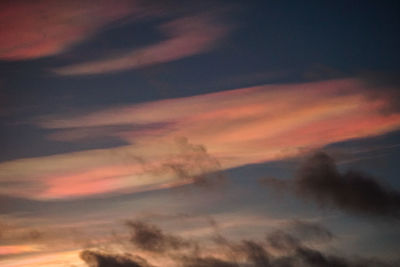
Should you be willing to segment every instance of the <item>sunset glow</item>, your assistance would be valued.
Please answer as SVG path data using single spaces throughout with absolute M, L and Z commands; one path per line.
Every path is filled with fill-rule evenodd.
M 0 2 L 0 233 L 0 267 L 396 267 L 400 266 L 399 250 L 400 186 L 400 87 L 399 54 L 400 6 L 396 1 L 291 1 L 231 0 L 227 1 L 127 0 L 5 0 Z

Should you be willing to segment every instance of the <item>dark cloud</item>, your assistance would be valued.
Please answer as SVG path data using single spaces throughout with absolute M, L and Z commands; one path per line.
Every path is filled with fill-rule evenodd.
M 297 193 L 305 198 L 313 200 L 324 206 L 336 207 L 346 211 L 366 215 L 379 216 L 389 218 L 399 218 L 400 213 L 400 192 L 386 188 L 375 179 L 361 172 L 354 171 L 350 170 L 342 174 L 338 171 L 334 160 L 324 152 L 318 152 L 308 159 L 301 167 L 294 182 L 295 190 Z
M 281 250 L 281 256 L 272 258 L 269 265 L 261 265 L 259 266 L 274 267 L 365 267 L 396 266 L 396 263 L 393 264 L 374 259 L 370 259 L 356 258 L 352 259 L 328 254 L 309 247 L 303 244 L 303 240 L 299 239 L 284 231 L 280 230 L 267 235 L 267 240 L 270 247 Z
M 396 263 L 390 263 L 375 259 L 368 259 L 355 257 L 351 258 L 343 256 L 334 255 L 311 248 L 303 243 L 309 239 L 303 240 L 281 229 L 267 235 L 267 244 L 251 240 L 245 240 L 238 244 L 234 242 L 230 242 L 224 237 L 225 244 L 229 242 L 229 246 L 237 257 L 231 257 L 228 253 L 225 258 L 231 260 L 216 260 L 216 265 L 201 265 L 204 259 L 195 258 L 201 263 L 194 266 L 226 266 L 271 267 L 379 267 L 383 266 L 392 267 L 397 266 Z M 304 224 L 308 232 L 310 228 L 312 230 L 325 235 L 327 230 L 323 226 L 315 224 Z
M 85 250 L 80 253 L 81 259 L 90 267 L 152 267 L 147 262 L 147 261 L 140 257 L 136 256 L 134 257 L 129 254 L 124 255 L 108 254 L 96 251 Z
M 267 240 L 270 246 L 275 249 L 283 251 L 289 251 L 294 249 L 299 246 L 300 242 L 300 240 L 293 236 L 281 230 L 277 230 L 267 235 Z
M 303 221 L 301 220 L 294 220 L 291 225 L 289 229 L 293 231 L 294 235 L 300 239 L 304 240 L 321 241 L 328 241 L 333 240 L 334 236 L 331 231 L 326 228 L 320 224 L 319 223 Z
M 243 250 L 247 257 L 248 261 L 252 262 L 254 266 L 255 267 L 266 267 L 271 266 L 270 261 L 270 257 L 264 247 L 258 243 L 254 241 L 248 240 L 244 241 L 243 242 Z
M 296 253 L 289 258 L 293 265 L 288 265 L 288 267 L 306 266 L 309 267 L 392 267 L 397 266 L 397 263 L 389 263 L 376 259 L 364 259 L 360 258 L 350 259 L 343 257 L 332 255 L 326 254 L 316 250 L 306 247 L 302 246 L 297 248 Z
M 148 251 L 160 253 L 170 250 L 177 250 L 186 247 L 191 246 L 191 243 L 177 236 L 169 234 L 164 233 L 161 229 L 154 225 L 150 224 L 140 221 L 127 221 L 126 224 L 131 230 L 131 234 L 130 241 L 137 247 L 143 250 Z
M 163 231 L 154 225 L 138 221 L 130 221 L 126 224 L 131 228 L 131 241 L 139 248 L 145 251 L 159 253 L 156 257 L 163 256 L 170 261 L 175 262 L 176 266 L 189 267 L 393 267 L 398 265 L 375 259 L 368 259 L 336 255 L 317 250 L 304 244 L 311 238 L 302 236 L 308 233 L 319 238 L 324 242 L 328 242 L 334 235 L 323 226 L 316 223 L 305 222 L 297 220 L 290 222 L 290 226 L 268 234 L 265 241 L 246 240 L 240 241 L 232 241 L 223 236 L 217 231 L 211 240 L 216 246 L 211 250 L 216 253 L 211 255 L 207 244 L 181 238 Z M 128 253 L 122 254 L 113 254 L 100 251 L 86 250 L 81 253 L 81 257 L 89 267 L 123 267 L 127 266 L 140 267 L 150 267 L 151 258 L 145 259 Z M 194 249 L 182 249 L 188 246 Z
M 238 267 L 240 266 L 236 263 L 223 260 L 212 257 L 207 257 L 203 258 L 199 257 L 184 257 L 186 258 L 182 258 L 182 265 L 185 267 Z
M 337 257 L 324 255 L 324 254 L 318 251 L 311 249 L 303 247 L 299 247 L 296 252 L 296 254 L 292 257 L 296 257 L 299 261 L 304 263 L 307 266 L 314 267 L 349 267 L 354 266 L 352 267 L 360 266 L 358 267 L 364 266 L 357 263 L 353 264 L 344 259 Z
M 184 267 L 237 267 L 241 266 L 264 267 L 270 266 L 270 256 L 269 254 L 262 244 L 252 240 L 245 240 L 239 243 L 233 242 L 218 234 L 218 237 L 213 240 L 218 246 L 218 252 L 223 255 L 223 258 L 218 258 L 209 256 L 205 257 L 201 257 L 196 255 L 204 249 L 199 246 L 197 253 L 189 256 L 185 256 L 180 259 Z

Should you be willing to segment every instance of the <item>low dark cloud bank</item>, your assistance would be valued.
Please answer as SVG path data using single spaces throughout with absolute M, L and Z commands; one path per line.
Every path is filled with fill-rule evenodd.
M 134 246 L 126 249 L 128 253 L 118 254 L 93 250 L 86 250 L 81 253 L 81 257 L 89 267 L 117 266 L 150 267 L 160 267 L 160 256 L 173 262 L 178 267 L 390 267 L 399 266 L 399 261 L 394 262 L 378 259 L 362 258 L 355 256 L 328 253 L 322 250 L 316 249 L 315 244 L 323 247 L 337 237 L 319 223 L 299 220 L 290 221 L 281 228 L 269 233 L 261 240 L 246 239 L 239 241 L 232 241 L 222 235 L 217 223 L 213 220 L 208 220 L 214 233 L 209 240 L 199 240 L 184 238 L 180 236 L 166 232 L 157 226 L 143 221 L 127 221 L 125 225 L 130 233 L 127 241 Z M 348 212 L 365 215 L 369 215 L 387 218 L 398 218 L 400 207 L 400 193 L 385 187 L 374 178 L 363 173 L 350 170 L 344 173 L 338 171 L 335 161 L 325 153 L 319 152 L 311 156 L 300 167 L 296 177 L 292 181 L 279 183 L 279 188 L 285 190 L 289 189 L 304 198 L 313 200 L 323 206 L 336 207 Z M 150 265 L 154 259 L 158 259 L 156 266 Z M 146 255 L 145 259 L 133 254 Z
M 130 221 L 126 224 L 130 230 L 130 241 L 136 249 L 136 253 L 141 251 L 159 258 L 160 254 L 175 262 L 176 266 L 187 267 L 379 267 L 395 267 L 398 263 L 389 263 L 375 259 L 351 258 L 328 254 L 309 246 L 302 238 L 303 234 L 312 231 L 314 237 L 323 243 L 330 242 L 334 235 L 327 229 L 320 224 L 300 221 L 294 221 L 287 227 L 267 234 L 264 240 L 252 240 L 232 241 L 224 237 L 216 229 L 213 237 L 207 242 L 201 242 L 187 239 L 165 232 L 156 226 L 142 221 Z M 152 258 L 144 258 L 131 254 L 134 249 L 128 253 L 120 254 L 91 250 L 84 250 L 81 254 L 81 259 L 90 267 L 157 267 L 150 264 Z M 213 243 L 216 254 L 211 255 L 207 249 Z

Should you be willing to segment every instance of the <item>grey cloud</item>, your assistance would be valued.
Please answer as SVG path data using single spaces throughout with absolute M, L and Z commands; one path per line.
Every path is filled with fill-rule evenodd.
M 177 154 L 172 156 L 171 160 L 167 160 L 159 167 L 145 166 L 145 170 L 158 175 L 166 173 L 171 173 L 179 179 L 182 180 L 192 180 L 195 185 L 204 186 L 214 186 L 223 184 L 226 180 L 224 175 L 221 170 L 220 162 L 214 157 L 209 154 L 205 146 L 200 144 L 191 144 L 185 136 L 180 138 L 176 138 L 175 142 L 178 150 Z
M 354 267 L 358 266 L 360 267 L 363 266 L 357 263 L 353 264 L 349 262 L 344 259 L 337 257 L 324 255 L 324 254 L 318 251 L 311 249 L 303 247 L 299 247 L 296 252 L 295 256 L 293 257 L 296 257 L 307 266 L 314 267 L 349 267 L 353 266 Z
M 134 257 L 128 254 L 124 255 L 108 254 L 89 250 L 85 250 L 80 253 L 81 259 L 90 267 L 151 267 L 147 262 L 147 261 L 139 257 Z M 132 259 L 135 258 L 136 260 Z
M 309 222 L 301 220 L 294 220 L 289 228 L 291 230 L 292 230 L 294 235 L 303 240 L 324 241 L 328 241 L 333 240 L 334 236 L 331 231 L 326 228 L 320 224 L 315 222 Z
M 267 240 L 271 247 L 275 249 L 285 251 L 289 251 L 294 249 L 299 246 L 299 245 L 301 241 L 295 237 L 281 230 L 277 230 L 267 235 Z
M 343 257 L 335 255 L 331 255 L 306 246 L 302 244 L 304 240 L 299 239 L 284 231 L 280 230 L 267 235 L 267 241 L 271 247 L 279 249 L 283 255 L 278 257 L 273 258 L 269 265 L 261 265 L 267 267 L 269 266 L 274 267 L 367 267 L 390 266 L 396 266 L 395 263 L 391 264 L 380 260 L 359 258 L 356 257 L 352 258 Z
M 299 221 L 291 222 L 292 227 L 287 227 L 267 235 L 266 242 L 252 240 L 232 241 L 226 238 L 219 233 L 215 233 L 216 237 L 211 239 L 216 246 L 215 251 L 221 255 L 217 257 L 207 254 L 206 243 L 199 243 L 194 240 L 185 239 L 166 232 L 154 225 L 137 221 L 130 221 L 126 224 L 131 228 L 131 241 L 136 247 L 149 252 L 158 253 L 176 262 L 176 266 L 189 267 L 384 267 L 395 267 L 397 263 L 391 263 L 376 259 L 369 259 L 336 255 L 320 251 L 305 245 L 300 237 L 292 235 L 289 231 L 296 233 L 308 233 L 319 236 L 334 236 L 320 224 Z M 81 253 L 81 257 L 89 267 L 101 267 L 105 266 L 112 267 L 116 266 L 121 267 L 129 266 L 138 267 L 150 267 L 151 258 L 144 259 L 128 253 L 124 254 L 114 254 L 90 250 L 86 250 Z M 193 249 L 185 250 L 184 247 L 192 247 Z M 325 242 L 330 241 L 326 237 Z
M 243 242 L 243 250 L 246 255 L 248 260 L 253 263 L 254 267 L 264 267 L 271 266 L 270 261 L 270 257 L 264 247 L 258 243 L 254 241 L 248 240 L 244 241 Z
M 231 262 L 219 259 L 212 257 L 203 257 L 205 258 L 197 257 L 188 257 L 182 259 L 183 265 L 185 267 L 238 267 L 240 266 L 236 263 Z
M 169 250 L 177 250 L 191 245 L 191 243 L 177 236 L 164 233 L 161 229 L 154 225 L 146 223 L 139 221 L 127 221 L 126 224 L 131 230 L 131 234 L 130 241 L 137 247 L 143 250 L 148 251 L 162 253 Z
M 378 216 L 388 218 L 399 218 L 400 212 L 400 192 L 385 187 L 374 178 L 361 172 L 350 170 L 342 174 L 338 171 L 334 160 L 328 155 L 322 152 L 318 152 L 308 159 L 301 167 L 294 182 L 295 191 L 302 197 L 315 201 L 321 205 L 331 207 L 335 207 L 345 211 L 365 215 Z

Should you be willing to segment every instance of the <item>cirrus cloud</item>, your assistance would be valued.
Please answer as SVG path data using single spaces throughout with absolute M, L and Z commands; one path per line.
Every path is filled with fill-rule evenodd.
M 383 108 L 390 104 L 390 98 L 371 98 L 365 95 L 363 83 L 356 79 L 343 79 L 296 84 L 265 85 L 181 98 L 168 99 L 119 107 L 115 107 L 72 116 L 64 115 L 54 115 L 38 118 L 33 123 L 52 132 L 48 137 L 71 142 L 82 142 L 80 130 L 84 131 L 84 136 L 90 135 L 90 127 L 96 128 L 96 137 L 103 135 L 110 136 L 110 130 L 116 130 L 112 135 L 125 141 L 127 145 L 114 148 L 90 150 L 49 156 L 8 161 L 0 164 L 0 182 L 10 185 L 0 193 L 35 198 L 55 198 L 80 197 L 113 192 L 130 192 L 150 190 L 196 182 L 198 178 L 214 172 L 244 165 L 282 159 L 296 155 L 305 148 L 316 149 L 331 143 L 357 138 L 374 136 L 398 129 L 400 125 L 400 113 L 395 112 L 389 113 L 382 112 Z M 19 189 L 21 184 L 25 185 L 23 192 Z M 75 135 L 70 135 L 72 129 Z
M 73 45 L 86 39 L 108 24 L 125 17 L 135 14 L 138 10 L 137 1 L 128 0 L 116 1 L 108 0 L 84 1 L 51 1 L 47 0 L 33 1 L 17 0 L 19 1 L 2 1 L 0 5 L 0 22 L 2 26 L 0 30 L 0 36 L 2 40 L 0 44 L 0 60 L 19 60 L 34 59 L 58 54 L 65 51 Z
M 205 52 L 216 46 L 227 34 L 229 27 L 217 21 L 213 15 L 197 15 L 180 18 L 165 23 L 160 26 L 160 30 L 167 38 L 159 43 L 147 46 L 143 48 L 133 50 L 114 57 L 103 58 L 92 61 L 61 67 L 54 69 L 55 73 L 61 75 L 79 75 L 98 74 L 121 71 L 129 69 L 133 69 L 178 60 L 190 56 Z

